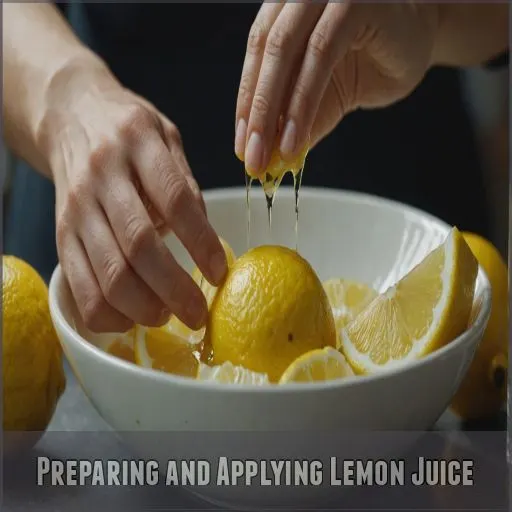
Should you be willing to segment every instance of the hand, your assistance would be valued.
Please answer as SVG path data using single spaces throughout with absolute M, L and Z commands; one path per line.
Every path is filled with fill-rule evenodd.
M 307 145 L 313 146 L 330 132 L 346 114 L 358 108 L 384 107 L 409 95 L 422 79 L 430 66 L 437 28 L 438 10 L 436 4 L 407 2 L 389 3 L 288 3 L 263 3 L 250 32 L 237 101 L 235 151 L 251 175 L 259 176 L 267 166 L 276 141 L 279 127 L 279 149 L 284 160 L 292 160 Z
M 172 313 L 192 328 L 200 328 L 206 320 L 207 306 L 201 290 L 179 265 L 165 245 L 160 235 L 170 229 L 176 234 L 207 279 L 214 285 L 220 284 L 226 270 L 226 261 L 222 245 L 207 219 L 200 191 L 188 165 L 178 131 L 174 125 L 147 102 L 121 86 L 107 72 L 91 77 L 62 76 L 55 80 L 48 95 L 48 107 L 40 128 L 40 139 L 49 158 L 56 189 L 56 210 L 57 244 L 60 262 L 86 326 L 96 332 L 125 331 L 135 323 L 151 326 L 162 325 Z

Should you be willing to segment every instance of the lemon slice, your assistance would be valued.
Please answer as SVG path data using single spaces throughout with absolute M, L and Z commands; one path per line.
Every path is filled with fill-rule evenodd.
M 181 337 L 162 328 L 149 328 L 137 325 L 135 332 L 135 341 L 134 354 L 136 364 L 145 368 L 149 368 L 181 376 L 195 377 L 201 356 L 202 347 L 202 343 L 192 343 L 188 340 Z
M 444 243 L 430 253 L 426 258 L 395 285 L 375 299 L 341 331 L 341 348 L 356 373 L 372 373 L 396 367 L 421 357 L 447 344 L 461 334 L 467 327 L 471 312 L 474 294 L 478 263 L 458 230 L 453 227 Z
M 324 347 L 326 348 L 313 350 L 304 354 L 296 359 L 285 371 L 279 380 L 279 384 L 284 384 L 294 382 L 315 382 L 339 379 L 355 375 L 353 371 L 346 359 L 339 351 L 331 347 Z
M 368 305 L 378 294 L 374 289 L 364 283 L 338 278 L 334 278 L 324 282 L 323 286 L 332 309 L 338 335 L 343 327 Z
M 269 380 L 266 374 L 254 372 L 241 366 L 236 366 L 229 362 L 228 362 L 215 366 L 210 366 L 204 363 L 200 363 L 197 374 L 197 379 L 203 381 L 211 381 L 229 384 L 241 384 L 264 385 L 269 384 Z
M 135 337 L 135 327 L 124 333 L 116 334 L 105 339 L 104 346 L 104 350 L 109 354 L 129 362 L 135 363 L 134 343 Z

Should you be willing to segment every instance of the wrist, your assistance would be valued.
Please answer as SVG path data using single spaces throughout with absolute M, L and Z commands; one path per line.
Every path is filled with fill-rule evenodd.
M 441 45 L 443 29 L 445 23 L 446 13 L 446 5 L 441 3 L 429 3 L 424 6 L 426 10 L 429 24 L 431 24 L 433 36 L 431 53 L 429 61 L 429 68 L 442 64 L 441 53 Z
M 57 152 L 61 149 L 63 133 L 68 130 L 71 122 L 86 106 L 87 100 L 99 90 L 107 87 L 120 86 L 106 65 L 97 57 L 84 52 L 70 58 L 49 75 L 44 91 L 42 105 L 33 124 L 33 134 L 36 147 L 43 156 L 46 164 L 51 170 L 54 166 Z

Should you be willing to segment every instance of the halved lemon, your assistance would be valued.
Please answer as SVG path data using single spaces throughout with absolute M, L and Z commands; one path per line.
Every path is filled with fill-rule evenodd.
M 137 325 L 135 329 L 135 348 L 134 352 L 136 365 L 182 376 L 192 377 L 196 376 L 201 356 L 203 346 L 202 342 L 194 343 L 162 328 L 148 328 Z
M 353 376 L 354 372 L 343 355 L 337 350 L 331 347 L 324 347 L 326 348 L 313 350 L 304 354 L 291 363 L 279 380 L 279 384 L 295 382 L 315 382 L 339 379 L 346 377 Z
M 338 336 L 342 328 L 366 307 L 378 294 L 373 288 L 363 283 L 340 278 L 335 278 L 324 281 L 323 286 L 325 290 L 332 309 Z
M 241 366 L 235 366 L 230 362 L 226 362 L 220 365 L 212 366 L 202 363 L 199 365 L 197 373 L 197 379 L 203 381 L 212 381 L 229 384 L 244 384 L 265 385 L 269 384 L 269 380 L 266 374 L 251 371 Z
M 458 230 L 453 228 L 442 245 L 432 251 L 426 258 L 395 285 L 375 299 L 341 331 L 341 348 L 355 372 L 363 374 L 377 372 L 402 365 L 428 354 L 452 341 L 466 330 L 471 313 L 478 267 L 478 263 Z
M 111 339 L 105 340 L 104 350 L 111 355 L 132 363 L 135 363 L 134 341 L 135 341 L 135 327 L 124 333 L 112 336 Z

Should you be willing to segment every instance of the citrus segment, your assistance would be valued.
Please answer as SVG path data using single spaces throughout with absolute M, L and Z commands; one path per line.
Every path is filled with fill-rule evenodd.
M 241 366 L 235 366 L 230 362 L 226 362 L 221 365 L 212 366 L 202 363 L 200 363 L 197 374 L 197 379 L 204 381 L 212 381 L 229 384 L 247 384 L 262 385 L 269 384 L 268 376 L 265 374 L 254 372 Z
M 209 321 L 209 337 L 213 351 L 213 364 L 220 364 L 229 361 L 235 365 L 241 365 L 253 371 L 268 374 L 271 381 L 276 383 L 287 366 L 300 355 L 313 349 L 336 345 L 336 332 L 332 312 L 324 289 L 313 269 L 296 251 L 280 246 L 262 246 L 250 250 L 235 262 L 212 305 Z
M 135 361 L 140 366 L 182 376 L 195 377 L 197 373 L 202 347 L 202 343 L 194 344 L 166 330 L 159 328 L 148 328 L 137 325 L 135 339 Z
M 106 352 L 113 356 L 121 359 L 128 362 L 135 363 L 135 353 L 134 349 L 135 339 L 135 328 L 132 328 L 127 332 L 114 338 L 111 342 L 109 342 L 105 349 Z
M 378 295 L 376 291 L 366 284 L 350 280 L 339 278 L 334 278 L 324 282 L 323 285 L 333 312 L 337 333 L 339 334 L 342 328 L 360 312 Z
M 357 373 L 370 373 L 392 368 L 423 356 L 447 344 L 461 334 L 467 327 L 472 307 L 478 264 L 459 231 L 453 227 L 444 243 L 433 251 L 394 286 L 376 298 L 341 331 L 341 347 L 348 360 Z
M 294 382 L 315 382 L 339 379 L 354 375 L 353 371 L 346 359 L 339 351 L 330 347 L 321 349 L 317 349 L 302 355 L 293 362 L 285 371 L 281 377 L 279 383 L 282 384 Z

